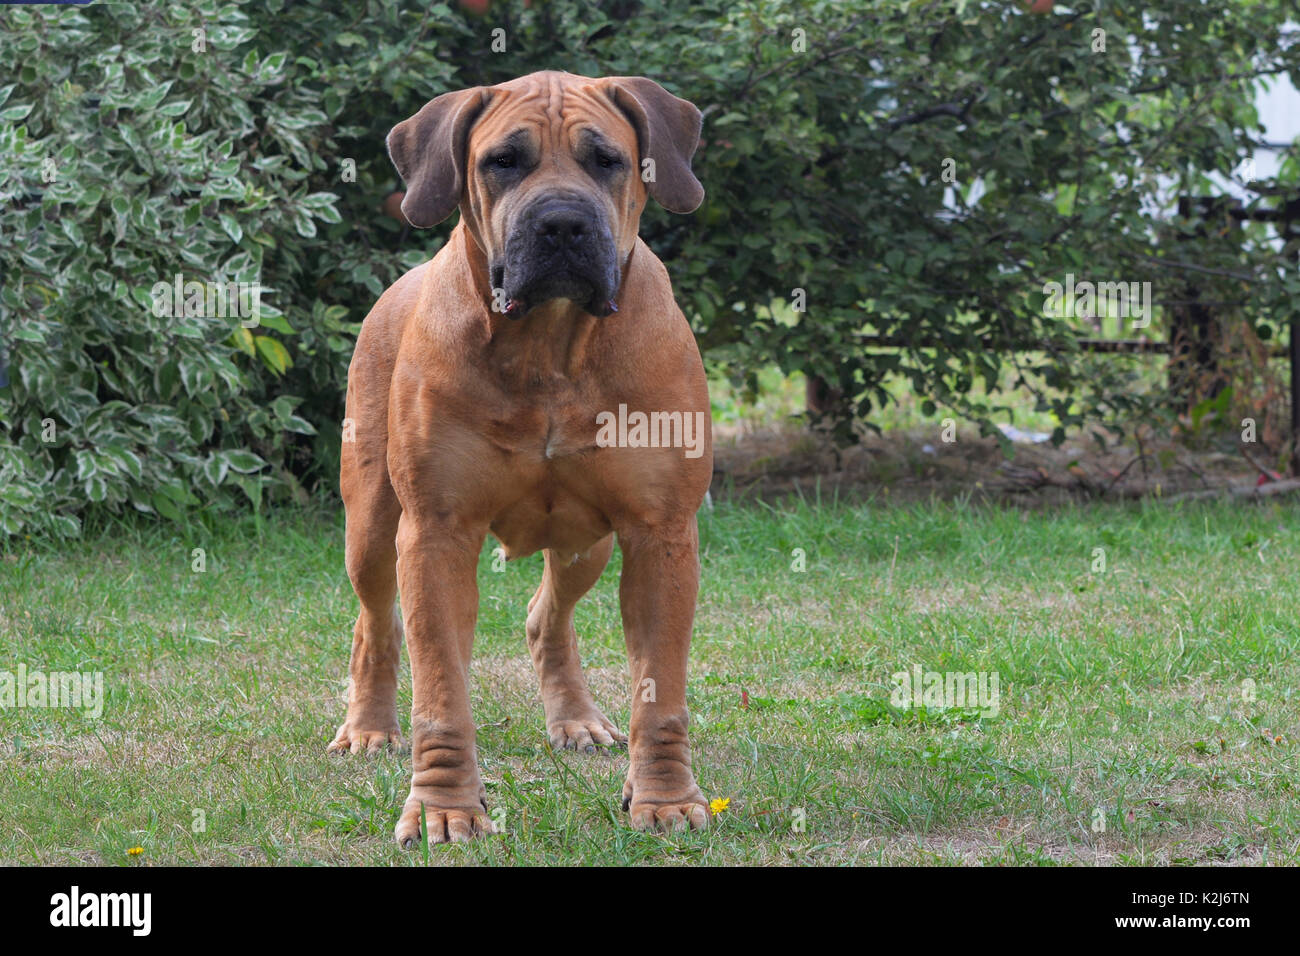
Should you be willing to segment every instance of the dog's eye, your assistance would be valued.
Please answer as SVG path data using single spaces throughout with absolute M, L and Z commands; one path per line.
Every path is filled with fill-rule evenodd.
M 621 159 L 615 154 L 603 152 L 598 152 L 595 157 L 597 163 L 601 168 L 608 169 L 621 165 Z
M 511 152 L 505 152 L 497 155 L 491 158 L 490 163 L 494 167 L 502 169 L 511 169 L 516 167 L 516 156 Z

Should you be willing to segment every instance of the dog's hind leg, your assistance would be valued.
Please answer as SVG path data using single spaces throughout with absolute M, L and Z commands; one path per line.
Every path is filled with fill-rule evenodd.
M 596 707 L 582 672 L 574 622 L 574 609 L 577 602 L 596 582 L 611 556 L 614 540 L 611 534 L 601 540 L 586 554 L 567 561 L 549 549 L 544 552 L 545 568 L 542 582 L 529 604 L 526 630 L 528 647 L 539 679 L 549 739 L 555 748 L 594 752 L 599 747 L 612 747 L 626 742 L 626 736 Z

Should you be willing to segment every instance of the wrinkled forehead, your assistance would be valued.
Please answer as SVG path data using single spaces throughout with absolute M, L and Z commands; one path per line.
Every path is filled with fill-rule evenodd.
M 637 148 L 636 132 L 627 118 L 614 104 L 599 85 L 587 78 L 566 78 L 562 73 L 545 80 L 529 77 L 491 88 L 492 100 L 470 133 L 471 155 L 480 155 L 483 150 L 508 145 L 531 151 L 564 148 L 575 151 L 585 146 L 598 145 L 619 146 L 634 153 Z

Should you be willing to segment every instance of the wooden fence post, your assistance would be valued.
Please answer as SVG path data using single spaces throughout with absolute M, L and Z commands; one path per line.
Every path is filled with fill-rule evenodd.
M 1187 409 L 1201 399 L 1217 395 L 1227 384 L 1219 365 L 1220 336 L 1214 308 L 1200 303 L 1200 289 L 1196 278 L 1189 278 L 1184 288 L 1184 304 L 1173 307 L 1169 329 L 1170 354 L 1169 385 L 1172 392 Z M 1195 221 L 1194 237 L 1202 238 L 1240 228 L 1239 219 L 1232 214 L 1242 206 L 1239 200 L 1224 196 L 1196 197 L 1179 197 L 1178 214 L 1180 219 Z
M 1294 477 L 1300 476 L 1300 303 L 1292 303 L 1289 324 L 1291 446 L 1290 474 Z M 1300 246 L 1300 197 L 1278 202 L 1277 219 L 1277 232 L 1285 249 L 1286 245 Z M 1300 247 L 1296 249 L 1290 261 L 1293 266 L 1300 268 Z

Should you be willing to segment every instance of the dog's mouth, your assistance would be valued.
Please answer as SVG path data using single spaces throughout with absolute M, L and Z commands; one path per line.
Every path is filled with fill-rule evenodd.
M 490 276 L 493 287 L 493 309 L 513 319 L 520 319 L 537 307 L 551 301 L 563 299 L 576 303 L 586 312 L 597 317 L 603 317 L 617 311 L 614 295 L 616 286 L 608 281 L 602 281 L 562 265 L 543 270 L 533 270 L 533 274 L 522 281 L 515 280 L 516 273 L 501 263 L 490 268 Z

